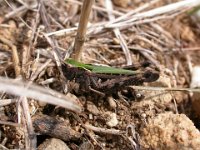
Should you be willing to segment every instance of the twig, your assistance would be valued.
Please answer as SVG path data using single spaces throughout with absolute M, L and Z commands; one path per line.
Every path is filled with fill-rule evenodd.
M 156 3 L 161 0 L 153 0 L 149 2 L 147 2 L 143 5 L 125 14 L 120 16 L 120 17 L 117 18 L 113 20 L 110 20 L 110 24 L 113 23 L 118 22 L 123 20 L 127 20 L 128 18 L 129 17 L 143 10 Z
M 131 16 L 132 17 L 124 21 L 119 22 L 112 24 L 110 23 L 106 25 L 106 27 L 111 28 L 113 28 L 125 26 L 131 26 L 132 24 L 132 22 L 137 21 L 139 19 L 147 18 L 152 17 L 154 17 L 158 15 L 162 15 L 168 13 L 174 13 L 172 12 L 176 13 L 178 11 L 185 9 L 189 9 L 196 6 L 200 4 L 200 1 L 198 0 L 185 0 L 178 2 L 174 3 L 151 10 L 144 12 Z
M 58 138 L 64 140 L 64 141 L 77 140 L 82 137 L 82 133 L 79 132 L 75 130 L 71 127 L 69 122 L 67 120 L 63 120 L 60 118 L 56 117 L 52 117 L 45 115 L 36 115 L 31 119 L 33 119 L 33 123 L 36 131 L 38 132 L 36 133 L 48 135 L 52 137 Z
M 97 127 L 87 124 L 85 124 L 84 127 L 86 127 L 86 128 L 95 132 L 106 134 L 120 135 L 124 133 L 126 132 L 124 132 L 119 130 L 113 129 L 108 129 Z
M 71 56 L 73 59 L 74 57 L 74 59 L 79 61 L 80 60 L 83 48 L 83 45 L 85 40 L 85 36 L 87 28 L 88 21 L 89 17 L 92 7 L 92 6 L 94 2 L 94 0 L 84 0 L 82 8 L 81 13 L 78 29 L 77 34 L 75 40 L 74 46 L 74 50 Z

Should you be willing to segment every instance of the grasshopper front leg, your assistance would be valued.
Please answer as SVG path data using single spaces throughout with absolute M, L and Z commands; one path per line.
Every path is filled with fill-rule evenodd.
M 98 78 L 93 76 L 90 76 L 90 80 L 91 86 L 89 87 L 91 91 L 92 91 L 102 96 L 103 98 L 105 95 L 105 94 L 95 89 L 97 89 L 101 86 L 100 85 L 98 81 Z

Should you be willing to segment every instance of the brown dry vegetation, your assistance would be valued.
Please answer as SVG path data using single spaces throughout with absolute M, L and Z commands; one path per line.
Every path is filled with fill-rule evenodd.
M 159 69 L 160 78 L 152 83 L 144 84 L 143 87 L 131 86 L 129 91 L 124 90 L 117 95 L 101 98 L 95 93 L 81 93 L 73 83 L 68 83 L 62 74 L 60 64 L 64 58 L 69 57 L 77 31 L 81 9 L 82 1 L 72 0 L 37 0 L 17 1 L 7 0 L 0 0 L 0 75 L 5 78 L 0 78 L 0 149 L 45 149 L 69 149 L 73 150 L 94 149 L 168 149 L 173 150 L 186 149 L 199 150 L 200 146 L 199 101 L 200 97 L 198 93 L 192 97 L 188 90 L 176 91 L 181 89 L 190 87 L 191 81 L 192 67 L 200 65 L 200 18 L 190 13 L 197 5 L 197 1 L 191 0 L 191 4 L 186 4 L 181 7 L 175 5 L 172 10 L 172 4 L 167 10 L 165 6 L 178 2 L 177 0 L 134 0 L 112 0 L 97 0 L 94 4 L 89 19 L 87 34 L 81 56 L 81 62 L 88 63 L 103 64 L 119 67 L 148 60 Z M 124 17 L 116 22 L 115 18 Z M 171 92 L 170 88 L 177 88 Z M 158 90 L 152 89 L 159 86 Z M 131 11 L 131 15 L 125 16 Z M 159 12 L 154 10 L 160 8 Z M 113 3 L 113 8 L 109 5 Z M 179 2 L 187 2 L 188 0 Z

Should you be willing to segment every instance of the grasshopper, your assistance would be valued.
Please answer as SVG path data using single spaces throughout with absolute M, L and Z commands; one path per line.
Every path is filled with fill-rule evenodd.
M 150 62 L 143 62 L 145 63 L 135 65 L 127 66 L 124 68 L 117 68 L 106 66 L 99 66 L 90 64 L 86 64 L 76 61 L 72 59 L 66 59 L 65 63 L 61 66 L 62 68 L 63 73 L 67 80 L 76 82 L 80 85 L 80 89 L 85 92 L 93 91 L 94 92 L 100 93 L 104 93 L 104 95 L 111 95 L 123 89 L 128 86 L 133 85 L 141 85 L 145 82 L 151 82 L 156 81 L 159 77 L 159 73 L 155 70 L 157 69 L 152 69 L 148 66 L 150 66 Z M 132 70 L 129 69 L 132 68 Z

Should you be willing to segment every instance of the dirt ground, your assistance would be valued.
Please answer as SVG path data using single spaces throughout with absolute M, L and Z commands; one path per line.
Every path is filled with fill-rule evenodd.
M 78 24 L 81 11 L 81 1 L 74 0 L 24 1 L 0 0 L 0 76 L 39 85 L 51 91 L 52 96 L 54 91 L 64 94 L 69 99 L 75 101 L 82 109 L 81 113 L 70 111 L 60 106 L 56 106 L 27 97 L 28 101 L 29 111 L 25 112 L 22 103 L 17 96 L 1 91 L 0 96 L 0 149 L 35 149 L 36 147 L 40 150 L 46 149 L 73 150 L 113 149 L 120 150 L 126 149 L 143 150 L 151 149 L 156 150 L 200 150 L 200 101 L 200 94 L 188 92 L 187 90 L 179 91 L 184 88 L 198 88 L 196 79 L 192 84 L 192 68 L 200 65 L 200 17 L 193 12 L 194 8 L 179 8 L 156 15 L 144 17 L 141 14 L 151 10 L 178 2 L 174 0 L 155 0 L 151 3 L 147 0 L 112 0 L 114 10 L 110 9 L 113 15 L 110 19 L 106 1 L 102 0 L 96 1 L 90 15 L 88 29 L 83 51 L 81 55 L 81 62 L 92 64 L 101 64 L 118 67 L 127 66 L 128 53 L 133 63 L 151 62 L 159 71 L 159 79 L 150 83 L 145 83 L 138 87 L 133 85 L 120 91 L 116 94 L 102 97 L 93 92 L 81 92 L 73 82 L 69 82 L 63 77 L 61 69 L 56 58 L 63 59 L 68 56 L 77 32 L 75 28 Z M 116 23 L 105 24 L 113 17 L 117 18 L 135 10 L 132 15 Z M 25 113 L 30 114 L 32 127 L 27 124 L 27 119 Z M 36 139 L 37 144 L 30 143 Z M 174 88 L 179 90 L 164 90 Z M 126 43 L 123 47 L 122 40 Z M 153 87 L 158 87 L 156 91 Z M 120 34 L 121 39 L 116 33 Z M 30 132 L 33 127 L 34 131 Z

